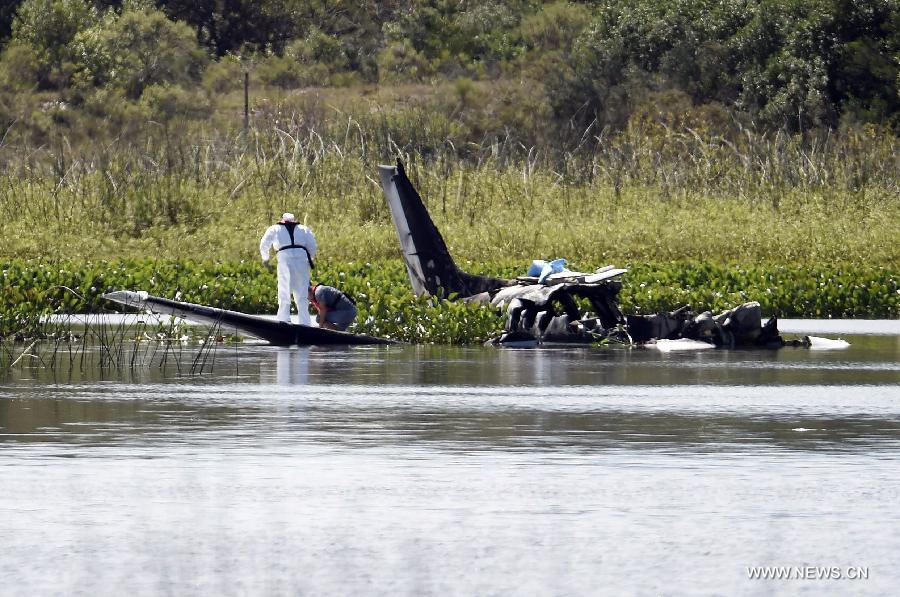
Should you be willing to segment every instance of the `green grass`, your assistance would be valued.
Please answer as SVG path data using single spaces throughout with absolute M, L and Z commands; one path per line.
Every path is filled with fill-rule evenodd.
M 513 164 L 458 162 L 450 167 L 413 158 L 411 174 L 454 255 L 481 262 L 563 256 L 585 268 L 607 262 L 671 260 L 783 264 L 832 262 L 897 265 L 900 233 L 900 192 L 884 182 L 849 191 L 837 185 L 802 187 L 749 187 L 743 191 L 687 185 L 672 189 L 636 177 L 618 186 L 600 177 L 592 181 L 573 181 L 547 170 L 529 171 Z M 315 230 L 323 258 L 338 261 L 383 259 L 397 255 L 397 243 L 380 187 L 375 182 L 378 159 L 346 156 L 336 148 L 321 153 L 286 159 L 282 153 L 259 161 L 249 154 L 235 155 L 232 162 L 204 162 L 200 176 L 185 170 L 187 164 L 172 173 L 153 169 L 150 158 L 121 158 L 108 169 L 79 171 L 84 165 L 73 165 L 61 179 L 44 173 L 0 175 L 0 233 L 4 239 L 0 255 L 7 258 L 98 259 L 159 257 L 173 259 L 216 260 L 254 260 L 259 236 L 284 211 L 294 211 Z

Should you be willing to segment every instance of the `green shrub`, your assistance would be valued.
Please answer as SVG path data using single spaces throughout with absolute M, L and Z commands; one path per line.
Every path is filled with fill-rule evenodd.
M 330 75 L 329 80 L 330 85 L 334 87 L 352 87 L 361 85 L 364 82 L 362 74 L 352 71 L 346 71 L 344 72 L 335 72 Z
M 254 74 L 258 77 L 260 82 L 264 85 L 278 87 L 284 89 L 295 89 L 305 85 L 303 66 L 291 58 L 272 55 L 259 62 L 254 70 Z
M 745 3 L 725 3 L 708 0 L 693 2 L 667 2 L 619 0 L 599 6 L 590 25 L 573 45 L 573 71 L 549 80 L 548 91 L 558 115 L 568 117 L 578 115 L 580 123 L 598 119 L 601 124 L 621 128 L 629 118 L 631 109 L 647 93 L 673 87 L 689 95 L 694 103 L 720 102 L 737 107 L 770 129 L 807 130 L 812 127 L 836 126 L 841 109 L 867 105 L 869 114 L 881 122 L 900 109 L 900 99 L 890 88 L 900 66 L 892 58 L 900 50 L 895 33 L 897 5 L 894 1 L 864 3 L 829 0 L 757 0 Z M 866 110 L 852 109 L 859 117 L 866 117 Z
M 93 5 L 85 0 L 24 0 L 18 9 L 12 28 L 12 45 L 28 46 L 32 51 L 32 58 L 36 67 L 38 83 L 42 88 L 62 88 L 68 86 L 71 77 L 77 70 L 78 60 L 76 39 L 78 34 L 95 25 L 100 17 Z
M 898 6 L 896 0 L 748 0 L 744 2 L 627 0 L 588 2 L 497 0 L 478 2 L 343 3 L 338 9 L 321 2 L 262 2 L 200 3 L 141 0 L 22 0 L 13 23 L 16 1 L 0 9 L 0 37 L 11 31 L 0 74 L 0 88 L 59 92 L 59 99 L 77 106 L 94 93 L 111 87 L 135 102 L 149 85 L 164 84 L 193 88 L 208 62 L 197 41 L 225 62 L 210 73 L 203 85 L 212 93 L 223 94 L 216 124 L 227 122 L 236 98 L 226 96 L 242 84 L 229 55 L 264 56 L 255 75 L 266 96 L 302 87 L 354 87 L 358 82 L 433 83 L 435 90 L 458 78 L 532 88 L 529 97 L 540 98 L 541 126 L 521 133 L 526 148 L 551 137 L 564 153 L 580 145 L 598 146 L 611 130 L 620 131 L 652 111 L 656 99 L 684 98 L 683 111 L 694 114 L 710 106 L 708 123 L 724 126 L 712 134 L 732 135 L 731 119 L 758 132 L 810 132 L 871 123 L 900 130 Z M 520 120 L 487 124 L 490 108 L 483 114 L 459 114 L 475 138 L 464 143 L 480 143 L 483 130 L 509 129 L 510 142 L 521 126 Z
M 319 63 L 301 63 L 290 57 L 271 55 L 258 62 L 253 70 L 254 75 L 262 85 L 288 90 L 304 87 L 320 87 L 329 85 L 332 77 L 331 71 L 327 65 Z
M 139 102 L 145 106 L 151 118 L 160 122 L 167 123 L 177 118 L 186 119 L 202 119 L 208 116 L 212 108 L 209 100 L 202 92 L 194 91 L 188 91 L 180 87 L 169 84 L 154 84 L 145 88 Z
M 377 61 L 380 81 L 384 83 L 393 82 L 418 81 L 425 79 L 430 75 L 429 64 L 427 58 L 417 51 L 408 40 L 402 40 L 388 46 L 379 53 Z
M 244 85 L 244 68 L 237 59 L 226 57 L 214 62 L 213 61 L 203 74 L 203 87 L 211 94 L 226 94 L 235 91 L 242 90 Z
M 344 47 L 337 36 L 327 34 L 318 28 L 314 26 L 304 37 L 293 41 L 285 49 L 285 56 L 305 65 L 324 65 L 331 73 L 345 71 L 349 66 L 349 61 Z
M 118 16 L 110 14 L 93 27 L 78 34 L 73 42 L 84 57 L 82 61 L 85 74 L 94 86 L 110 85 L 123 90 L 125 96 L 131 99 L 138 99 L 149 85 L 168 84 L 187 85 L 199 81 L 208 59 L 197 43 L 195 33 L 185 24 L 171 21 L 160 11 L 147 9 L 135 10 L 126 9 Z
M 36 89 L 41 81 L 41 64 L 39 55 L 32 45 L 16 42 L 8 44 L 0 56 L 0 89 L 11 91 L 28 91 Z
M 580 34 L 590 23 L 591 13 L 589 8 L 585 5 L 561 1 L 545 4 L 542 10 L 524 17 L 519 27 L 521 36 L 528 49 L 538 56 L 542 53 L 550 51 L 556 51 L 568 54 Z

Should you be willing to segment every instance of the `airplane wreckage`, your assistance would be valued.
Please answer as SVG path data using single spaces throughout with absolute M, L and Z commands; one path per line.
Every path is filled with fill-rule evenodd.
M 459 269 L 399 159 L 396 166 L 378 166 L 381 182 L 399 240 L 403 259 L 415 294 L 454 297 L 460 300 L 483 303 L 506 309 L 505 332 L 489 344 L 513 346 L 592 344 L 605 339 L 630 344 L 654 344 L 660 348 L 666 342 L 680 342 L 683 348 L 738 347 L 779 348 L 786 345 L 828 348 L 844 348 L 847 342 L 807 336 L 802 340 L 786 341 L 780 336 L 774 316 L 763 324 L 759 302 L 749 302 L 718 315 L 707 312 L 695 315 L 688 305 L 669 313 L 649 315 L 623 315 L 617 303 L 626 269 L 607 266 L 590 273 L 565 270 L 563 259 L 549 263 L 536 260 L 526 276 L 504 279 L 468 273 Z M 103 294 L 105 299 L 128 307 L 191 320 L 261 339 L 275 345 L 357 345 L 392 344 L 393 340 L 299 324 L 278 322 L 266 317 L 152 296 L 145 292 L 120 290 Z M 579 301 L 590 305 L 591 313 L 580 312 Z
M 535 261 L 527 275 L 512 279 L 503 279 L 467 273 L 458 268 L 419 195 L 407 176 L 399 159 L 396 166 L 379 166 L 380 179 L 400 243 L 402 256 L 415 295 L 455 296 L 460 300 L 480 302 L 506 309 L 505 333 L 487 343 L 511 346 L 534 346 L 540 344 L 591 344 L 605 339 L 637 344 L 676 340 L 690 344 L 695 348 L 720 346 L 732 347 L 779 348 L 786 345 L 809 346 L 813 341 L 808 337 L 801 341 L 785 341 L 778 332 L 776 318 L 772 317 L 763 324 L 759 302 L 749 302 L 718 315 L 707 312 L 695 314 L 688 305 L 668 313 L 649 315 L 624 315 L 619 308 L 617 299 L 623 283 L 618 279 L 628 270 L 607 266 L 590 273 L 568 271 L 562 267 L 564 260 L 550 263 Z M 579 299 L 590 304 L 592 313 L 579 312 Z
M 143 291 L 123 291 L 107 292 L 101 296 L 107 300 L 129 307 L 198 322 L 223 330 L 233 330 L 243 335 L 251 336 L 277 346 L 306 345 L 359 345 L 392 344 L 392 340 L 299 324 L 280 322 L 266 317 L 158 297 L 151 295 Z

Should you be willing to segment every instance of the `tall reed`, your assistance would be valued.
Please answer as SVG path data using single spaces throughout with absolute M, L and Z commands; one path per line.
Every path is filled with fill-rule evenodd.
M 542 147 L 522 145 L 512 133 L 474 138 L 465 123 L 420 106 L 373 113 L 326 112 L 320 104 L 294 112 L 260 113 L 248 134 L 191 123 L 161 127 L 151 124 L 111 141 L 69 140 L 62 134 L 53 142 L 33 147 L 24 136 L 8 135 L 0 148 L 0 255 L 99 258 L 149 255 L 232 260 L 254 258 L 253 238 L 285 209 L 300 212 L 322 237 L 323 256 L 337 260 L 396 256 L 396 244 L 377 179 L 376 165 L 401 157 L 452 248 L 469 258 L 486 261 L 512 255 L 521 257 L 562 255 L 588 261 L 630 258 L 661 259 L 782 261 L 787 260 L 897 262 L 896 240 L 900 210 L 900 161 L 897 140 L 890 132 L 867 128 L 796 135 L 757 132 L 739 127 L 725 135 L 640 121 L 615 134 L 590 127 Z

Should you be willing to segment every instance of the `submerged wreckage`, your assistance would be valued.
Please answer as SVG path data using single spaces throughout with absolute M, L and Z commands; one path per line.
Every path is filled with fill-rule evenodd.
M 838 348 L 847 347 L 847 342 L 807 337 L 800 341 L 785 342 L 780 336 L 774 316 L 763 323 L 759 302 L 749 302 L 718 315 L 707 312 L 697 315 L 687 306 L 668 313 L 649 315 L 623 315 L 617 303 L 622 284 L 620 279 L 627 269 L 606 266 L 589 273 L 566 270 L 564 259 L 551 262 L 535 261 L 527 275 L 509 279 L 471 274 L 459 269 L 421 199 L 398 160 L 397 166 L 379 166 L 381 182 L 400 243 L 402 256 L 415 294 L 454 297 L 460 300 L 489 304 L 506 309 L 505 332 L 490 343 L 512 346 L 534 346 L 538 344 L 590 344 L 606 339 L 631 344 L 655 343 L 660 349 L 666 341 L 678 341 L 682 347 L 707 348 L 715 346 L 777 348 L 787 345 Z M 105 299 L 130 307 L 190 319 L 261 339 L 275 345 L 354 344 L 392 344 L 389 339 L 274 321 L 270 318 L 153 296 L 145 292 L 117 291 L 104 294 Z M 591 311 L 580 311 L 587 304 Z
M 503 279 L 466 273 L 457 267 L 421 198 L 407 176 L 400 160 L 395 166 L 378 166 L 381 182 L 399 240 L 402 254 L 415 295 L 455 296 L 462 300 L 488 303 L 505 308 L 507 313 L 505 333 L 491 343 L 521 346 L 552 343 L 585 344 L 608 338 L 631 343 L 643 343 L 662 340 L 690 340 L 702 342 L 709 346 L 778 348 L 786 344 L 779 334 L 775 317 L 763 323 L 759 303 L 749 302 L 717 316 L 709 312 L 695 314 L 686 306 L 672 312 L 652 315 L 623 315 L 618 306 L 618 297 L 622 284 L 619 278 L 628 270 L 607 266 L 590 273 L 565 271 L 563 259 L 550 263 L 535 261 L 528 275 L 512 279 Z M 590 305 L 591 313 L 582 313 L 579 309 L 579 300 Z
M 277 346 L 306 345 L 359 345 L 392 344 L 392 340 L 299 324 L 280 322 L 271 318 L 154 296 L 142 291 L 123 291 L 107 292 L 101 296 L 105 299 L 128 307 L 199 322 L 224 331 L 231 331 L 260 339 Z

